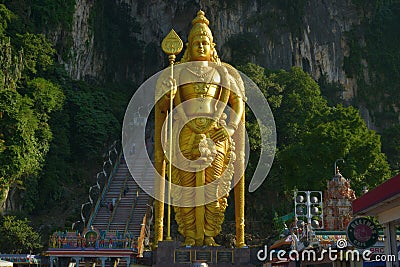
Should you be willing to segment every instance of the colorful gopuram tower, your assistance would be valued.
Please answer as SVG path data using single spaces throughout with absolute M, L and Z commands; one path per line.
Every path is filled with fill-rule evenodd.
M 345 231 L 349 222 L 351 221 L 352 217 L 352 201 L 356 198 L 354 190 L 351 189 L 350 185 L 350 181 L 342 176 L 342 175 L 337 168 L 335 176 L 327 182 L 327 188 L 324 193 L 324 226 L 325 230 Z

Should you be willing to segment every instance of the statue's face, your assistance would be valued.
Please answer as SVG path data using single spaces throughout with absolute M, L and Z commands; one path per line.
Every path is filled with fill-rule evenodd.
M 191 43 L 190 52 L 190 59 L 193 61 L 210 61 L 211 58 L 212 44 L 207 36 L 203 35 L 199 36 L 195 36 L 192 41 Z

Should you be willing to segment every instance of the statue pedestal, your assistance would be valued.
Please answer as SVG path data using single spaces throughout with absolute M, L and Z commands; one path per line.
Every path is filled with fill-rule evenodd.
M 206 262 L 209 267 L 230 267 L 234 266 L 249 267 L 257 266 L 254 263 L 254 258 L 252 261 L 253 254 L 249 248 L 237 248 L 213 247 L 187 247 L 181 246 L 181 242 L 169 241 L 159 242 L 157 250 L 153 254 L 153 267 L 180 267 L 185 266 L 189 267 L 194 266 L 195 263 Z

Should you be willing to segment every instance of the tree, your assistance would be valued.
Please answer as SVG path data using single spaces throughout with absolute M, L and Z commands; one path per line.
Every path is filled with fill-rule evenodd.
M 70 126 L 74 128 L 71 131 L 71 139 L 72 151 L 83 155 L 87 158 L 92 160 L 98 157 L 108 146 L 113 141 L 117 138 L 119 138 L 119 133 L 120 125 L 118 120 L 113 113 L 113 111 L 109 101 L 107 93 L 91 86 L 88 86 L 82 83 L 77 83 L 73 86 L 80 89 L 78 90 L 66 90 L 67 98 L 68 96 L 67 103 L 71 117 Z
M 54 64 L 53 60 L 53 56 L 56 52 L 49 41 L 45 37 L 44 35 L 40 34 L 25 33 L 23 34 L 16 34 L 14 42 L 17 49 L 22 49 L 24 53 L 23 63 L 26 74 L 31 76 L 38 73 L 42 73 L 52 66 Z
M 390 177 L 390 170 L 385 156 L 381 151 L 380 137 L 373 131 L 369 130 L 355 108 L 351 107 L 346 108 L 339 105 L 335 107 L 330 107 L 322 96 L 318 84 L 307 74 L 299 68 L 292 68 L 289 72 L 283 70 L 275 72 L 267 71 L 252 65 L 247 65 L 240 68 L 260 86 L 269 101 L 272 97 L 281 101 L 274 101 L 272 107 L 276 124 L 278 140 L 276 158 L 266 183 L 270 186 L 277 186 L 277 191 L 291 190 L 295 187 L 306 190 L 310 189 L 323 190 L 327 179 L 333 176 L 333 164 L 337 158 L 344 158 L 346 163 L 341 166 L 343 175 L 351 180 L 356 192 L 360 193 L 363 186 L 373 187 Z M 250 138 L 251 149 L 256 148 L 260 145 L 258 140 Z M 251 132 L 254 127 L 254 120 L 250 120 L 247 125 Z M 260 191 L 267 190 L 266 186 L 263 186 Z M 263 196 L 267 194 L 260 192 Z M 254 160 L 250 156 L 250 161 Z
M 337 158 L 342 158 L 345 160 L 345 164 L 341 165 L 341 171 L 344 176 L 352 181 L 352 186 L 359 194 L 365 186 L 372 188 L 380 184 L 386 179 L 390 178 L 390 169 L 385 156 L 381 151 L 380 136 L 373 131 L 367 129 L 365 123 L 359 115 L 357 110 L 353 107 L 345 108 L 341 106 L 329 108 L 327 112 L 315 117 L 307 123 L 308 129 L 302 133 L 298 141 L 290 144 L 278 152 L 276 164 L 280 166 L 280 175 L 285 181 L 287 188 L 291 188 L 295 187 L 305 190 L 323 190 L 326 184 L 326 180 L 331 178 L 334 174 L 333 164 Z
M 52 57 L 54 51 L 49 42 L 40 35 L 26 34 L 8 37 L 5 33 L 7 23 L 14 15 L 6 9 L 4 5 L 0 5 L 0 15 L 3 21 L 0 30 L 0 49 L 1 53 L 0 62 L 0 182 L 0 207 L 2 207 L 5 200 L 10 197 L 9 192 L 14 193 L 16 188 L 22 185 L 24 181 L 36 175 L 42 167 L 52 139 L 52 134 L 48 122 L 51 112 L 61 108 L 64 100 L 64 95 L 59 86 L 37 75 L 53 64 Z
M 383 131 L 382 136 L 382 146 L 383 150 L 387 156 L 392 168 L 396 173 L 400 172 L 400 138 L 399 140 L 400 132 L 400 125 L 395 125 L 393 126 L 388 128 Z
M 25 253 L 34 253 L 38 252 L 42 247 L 40 237 L 38 233 L 34 231 L 32 227 L 29 224 L 29 222 L 26 218 L 22 220 L 18 219 L 14 216 L 4 216 L 0 222 L 0 237 L 1 235 L 0 250 L 4 253 L 18 254 Z
M 309 129 L 307 122 L 315 117 L 325 113 L 328 108 L 326 100 L 322 96 L 318 84 L 306 73 L 301 68 L 295 67 L 289 72 L 282 70 L 269 74 L 269 78 L 275 83 L 280 85 L 283 89 L 281 94 L 282 100 L 279 106 L 274 110 L 274 114 L 276 123 L 279 147 L 284 147 L 288 145 L 299 141 L 303 133 Z

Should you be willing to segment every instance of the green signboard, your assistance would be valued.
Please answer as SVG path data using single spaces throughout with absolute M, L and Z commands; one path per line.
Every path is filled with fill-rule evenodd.
M 356 218 L 352 220 L 349 224 L 347 228 L 347 234 L 349 242 L 357 248 L 364 249 L 370 247 L 375 244 L 378 239 L 379 234 L 378 229 L 374 222 L 369 219 L 364 217 L 359 217 L 361 218 Z

